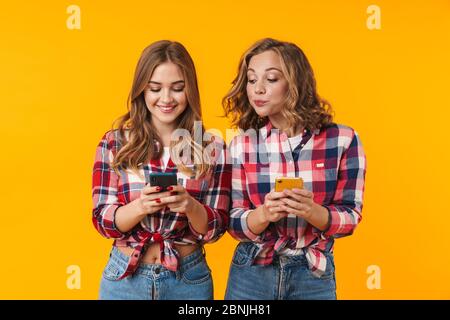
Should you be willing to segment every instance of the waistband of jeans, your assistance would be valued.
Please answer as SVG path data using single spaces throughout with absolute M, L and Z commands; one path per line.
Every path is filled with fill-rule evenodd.
M 203 261 L 206 261 L 205 257 L 206 255 L 204 247 L 199 247 L 201 248 L 198 248 L 190 254 L 180 259 L 179 268 L 181 272 L 188 269 L 197 264 Z
M 184 257 L 179 259 L 179 269 L 184 270 L 189 268 L 205 259 L 204 247 L 199 247 L 191 253 Z M 110 260 L 112 259 L 117 263 L 123 267 L 126 268 L 128 264 L 130 257 L 122 252 L 115 246 L 113 246 L 111 252 Z M 138 268 L 148 270 L 163 269 L 169 271 L 161 263 L 155 264 L 150 264 L 141 262 Z

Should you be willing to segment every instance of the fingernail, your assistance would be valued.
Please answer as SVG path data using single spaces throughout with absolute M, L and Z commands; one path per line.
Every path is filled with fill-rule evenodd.
M 174 189 L 173 188 L 172 186 L 168 186 L 170 187 L 166 187 L 168 188 L 166 189 L 170 191 Z
M 157 191 L 161 191 L 161 187 L 159 186 L 157 186 L 156 189 Z
M 161 201 L 159 198 L 157 199 L 154 200 L 158 203 L 161 203 Z

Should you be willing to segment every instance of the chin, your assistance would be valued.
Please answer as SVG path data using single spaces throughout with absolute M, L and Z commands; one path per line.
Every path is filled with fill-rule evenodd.
M 254 109 L 256 113 L 259 117 L 266 117 L 270 115 L 270 114 L 269 110 L 261 110 L 261 108 L 254 108 Z
M 177 120 L 178 116 L 179 115 L 174 116 L 176 115 L 172 115 L 170 116 L 160 116 L 158 117 L 160 121 L 161 122 L 165 124 L 171 124 L 175 122 Z

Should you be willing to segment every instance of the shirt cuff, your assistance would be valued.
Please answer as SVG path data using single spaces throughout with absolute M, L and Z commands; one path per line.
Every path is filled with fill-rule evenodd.
M 223 234 L 225 228 L 220 228 L 220 224 L 222 224 L 222 219 L 218 213 L 217 213 L 207 205 L 203 205 L 206 211 L 207 215 L 207 224 L 208 228 L 206 234 L 202 234 L 196 231 L 193 227 L 190 222 L 188 224 L 191 232 L 198 241 L 203 242 L 213 242 L 221 235 L 219 230 L 223 229 Z
M 249 229 L 248 224 L 248 215 L 255 209 L 250 209 L 252 210 L 248 210 L 243 213 L 240 219 L 243 232 L 247 238 L 248 238 L 253 242 L 258 243 L 262 243 L 264 239 L 264 237 L 265 231 L 258 235 L 254 233 Z
M 327 209 L 328 213 L 328 222 L 326 227 L 323 231 L 313 226 L 312 229 L 312 233 L 317 237 L 323 240 L 327 240 L 328 237 L 329 239 L 330 234 L 329 234 L 332 223 L 332 219 L 333 219 L 331 211 L 329 207 L 327 206 L 322 206 Z
M 109 205 L 105 210 L 102 216 L 102 226 L 104 231 L 109 238 L 120 239 L 124 238 L 128 235 L 127 234 L 120 231 L 117 227 L 115 221 L 116 214 L 117 210 L 122 206 L 118 205 L 114 204 L 115 205 Z

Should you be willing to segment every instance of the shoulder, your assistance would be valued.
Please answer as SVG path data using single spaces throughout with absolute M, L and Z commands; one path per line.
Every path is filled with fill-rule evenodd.
M 241 149 L 242 148 L 246 145 L 253 144 L 257 144 L 259 136 L 262 132 L 254 129 L 250 129 L 244 132 L 242 129 L 240 129 L 236 131 L 234 136 L 231 140 L 230 144 L 230 148 L 237 148 Z
M 327 139 L 325 140 L 330 141 L 334 140 L 334 144 L 336 144 L 345 148 L 349 147 L 354 141 L 359 141 L 358 133 L 352 128 L 346 125 L 334 123 L 328 125 L 321 128 L 317 135 L 320 138 Z
M 226 145 L 225 141 L 222 136 L 222 135 L 215 133 L 208 132 L 209 136 L 206 140 L 210 142 L 208 143 L 218 148 L 223 148 L 225 144 Z
M 246 136 L 243 132 L 238 132 L 231 140 L 228 147 L 228 151 L 231 157 L 235 158 L 240 156 L 240 155 L 245 149 Z
M 216 164 L 220 164 L 224 163 L 225 157 L 226 157 L 227 147 L 226 143 L 222 136 L 222 135 L 209 132 L 209 136 L 207 139 L 206 149 L 205 152 L 208 152 L 211 157 L 210 158 L 211 163 Z
M 118 129 L 114 129 L 106 132 L 101 139 L 99 146 L 111 150 L 116 150 L 120 149 L 122 140 L 120 131 Z M 127 139 L 128 138 L 129 130 L 124 131 L 125 135 L 125 139 Z
M 334 123 L 330 123 L 330 124 L 325 126 L 320 129 L 320 134 L 324 133 L 328 136 L 352 136 L 355 134 L 355 130 L 352 128 L 348 126 L 341 124 Z

